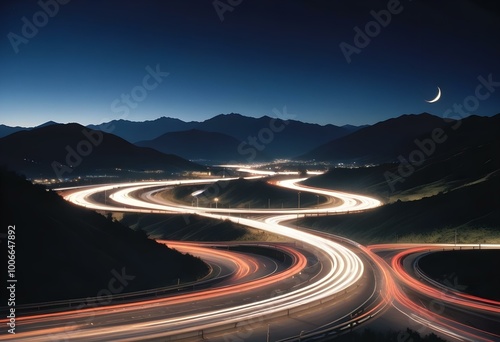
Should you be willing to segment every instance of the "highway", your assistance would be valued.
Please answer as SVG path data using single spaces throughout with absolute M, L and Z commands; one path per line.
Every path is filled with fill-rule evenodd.
M 487 341 L 500 339 L 498 332 L 491 322 L 499 321 L 499 303 L 459 293 L 440 287 L 414 267 L 419 256 L 430 251 L 453 247 L 449 245 L 412 245 L 400 244 L 363 246 L 353 241 L 333 235 L 295 227 L 287 223 L 301 216 L 313 214 L 339 214 L 369 210 L 380 206 L 382 202 L 369 197 L 337 191 L 307 187 L 300 184 L 305 178 L 279 180 L 275 185 L 302 192 L 308 192 L 336 199 L 316 208 L 257 209 L 196 207 L 160 200 L 156 194 L 174 186 L 211 184 L 230 181 L 237 178 L 213 178 L 205 179 L 110 184 L 77 188 L 58 189 L 67 201 L 95 210 L 122 212 L 193 214 L 229 221 L 286 237 L 295 242 L 286 244 L 257 243 L 244 246 L 240 243 L 189 243 L 169 241 L 159 241 L 171 247 L 200 257 L 211 266 L 212 273 L 192 290 L 153 298 L 137 298 L 98 307 L 26 315 L 19 318 L 18 333 L 13 340 L 32 341 L 60 340 L 83 341 L 162 341 L 178 339 L 220 341 L 262 341 L 270 337 L 271 341 L 327 340 L 333 336 L 347 332 L 360 325 L 369 326 L 386 319 L 403 330 L 412 323 L 450 339 L 462 341 Z M 274 259 L 256 252 L 260 247 L 282 252 L 283 258 Z M 442 303 L 447 309 L 437 313 L 428 303 Z M 97 194 L 104 194 L 104 203 L 95 200 Z M 490 248 L 500 248 L 496 245 L 482 246 Z
M 443 335 L 449 339 L 464 341 L 500 341 L 500 330 L 498 326 L 500 319 L 500 302 L 469 295 L 459 291 L 459 286 L 454 279 L 450 279 L 450 286 L 445 287 L 429 278 L 418 268 L 418 258 L 424 254 L 436 251 L 459 249 L 478 249 L 479 245 L 465 244 L 456 245 L 450 244 L 385 244 L 368 246 L 370 251 L 387 265 L 392 275 L 388 282 L 391 295 L 394 299 L 393 308 L 406 317 L 406 326 L 416 325 L 419 329 L 423 327 Z M 481 248 L 488 248 L 499 249 L 500 245 L 485 245 L 481 244 Z
M 23 317 L 19 319 L 19 331 L 26 331 L 15 336 L 25 341 L 42 341 L 48 333 L 59 334 L 63 324 L 66 339 L 87 341 L 108 340 L 143 340 L 147 338 L 190 336 L 195 339 L 228 330 L 237 332 L 244 323 L 257 320 L 272 320 L 282 316 L 290 316 L 312 308 L 322 306 L 339 295 L 354 291 L 365 272 L 364 264 L 356 254 L 342 244 L 296 229 L 280 225 L 281 220 L 287 220 L 289 215 L 301 215 L 313 212 L 366 210 L 370 201 L 377 207 L 381 202 L 363 197 L 350 198 L 337 207 L 315 209 L 288 209 L 281 211 L 266 211 L 267 220 L 227 216 L 236 213 L 252 214 L 257 213 L 262 215 L 262 211 L 239 209 L 213 209 L 146 202 L 133 195 L 137 191 L 182 184 L 203 184 L 230 179 L 193 180 L 116 184 L 84 188 L 77 191 L 72 190 L 65 198 L 69 201 L 92 209 L 116 211 L 194 213 L 208 217 L 232 220 L 241 224 L 285 236 L 300 243 L 302 248 L 320 261 L 312 265 L 293 247 L 286 252 L 294 256 L 292 266 L 280 272 L 262 275 L 253 280 L 243 279 L 246 274 L 253 274 L 261 268 L 254 259 L 254 267 L 236 260 L 239 269 L 231 281 L 231 286 L 222 286 L 182 295 L 188 302 L 182 302 L 183 298 L 167 298 L 159 300 L 147 300 L 103 307 Z M 98 192 L 109 192 L 109 199 L 103 204 L 89 199 Z M 295 186 L 293 182 L 285 182 L 283 186 Z M 309 272 L 303 276 L 302 272 L 307 266 Z M 91 313 L 92 321 L 87 318 Z M 367 292 L 372 295 L 372 288 Z M 278 213 L 282 216 L 271 216 Z M 288 330 L 287 334 L 294 333 Z

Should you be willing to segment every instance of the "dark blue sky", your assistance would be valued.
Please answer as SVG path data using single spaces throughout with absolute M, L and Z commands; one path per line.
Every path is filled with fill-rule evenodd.
M 402 114 L 428 112 L 441 116 L 456 103 L 463 104 L 479 85 L 478 76 L 500 82 L 500 15 L 484 1 L 433 1 L 403 0 L 396 6 L 397 1 L 342 1 L 321 0 L 297 1 L 220 0 L 219 4 L 239 4 L 224 13 L 222 22 L 212 1 L 89 1 L 73 0 L 60 6 L 53 18 L 39 13 L 42 9 L 36 1 L 2 1 L 0 16 L 2 40 L 0 46 L 0 124 L 34 126 L 49 120 L 87 124 L 122 118 L 137 121 L 165 116 L 176 117 L 186 121 L 206 119 L 221 113 L 235 112 L 250 116 L 272 115 L 275 108 L 281 111 L 285 105 L 288 113 L 298 120 L 323 124 L 369 124 Z M 354 46 L 355 25 L 364 31 L 366 24 L 374 19 L 370 11 L 386 10 L 388 5 L 397 8 L 389 23 L 347 62 L 339 46 L 343 42 Z M 495 85 L 487 99 L 484 88 L 481 100 L 468 99 L 471 112 L 481 115 L 492 115 L 500 112 L 500 87 Z M 169 72 L 155 87 L 155 78 L 149 77 L 146 92 L 142 85 L 148 66 L 154 70 L 158 65 L 161 72 Z M 32 38 L 23 36 L 23 16 L 32 24 L 34 15 L 40 27 Z M 423 101 L 435 97 L 438 85 L 444 91 L 441 100 L 433 105 Z M 121 94 L 130 94 L 135 88 L 135 100 L 124 102 Z M 45 3 L 53 3 L 57 0 L 41 0 Z

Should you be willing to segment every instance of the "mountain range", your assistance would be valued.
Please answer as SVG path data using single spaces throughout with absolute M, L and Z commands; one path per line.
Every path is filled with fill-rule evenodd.
M 192 129 L 187 131 L 172 132 L 166 133 L 152 140 L 141 141 L 136 143 L 137 146 L 148 147 L 153 148 L 164 153 L 170 153 L 178 155 L 193 161 L 206 162 L 217 162 L 224 163 L 230 161 L 241 162 L 245 161 L 245 155 L 238 153 L 238 147 L 242 143 L 235 138 L 226 134 L 215 132 L 209 132 L 196 129 Z M 256 151 L 255 160 L 270 160 L 264 152 Z
M 415 158 L 421 156 L 420 152 L 411 153 L 426 146 L 435 133 L 443 134 L 435 139 L 453 138 L 454 143 L 441 144 L 439 149 L 430 153 L 435 157 L 441 153 L 461 152 L 464 148 L 483 142 L 485 138 L 499 133 L 498 115 L 491 117 L 471 116 L 461 120 L 447 120 L 427 113 L 403 115 L 368 126 L 359 127 L 349 126 L 320 125 L 268 117 L 255 118 L 234 114 L 222 114 L 202 122 L 185 122 L 181 120 L 163 117 L 153 121 L 135 122 L 122 120 L 114 121 L 97 126 L 91 125 L 85 127 L 78 124 L 60 124 L 49 122 L 35 128 L 24 129 L 17 127 L 11 128 L 21 130 L 0 139 L 0 162 L 31 176 L 53 174 L 57 168 L 68 174 L 77 169 L 75 174 L 92 171 L 111 172 L 118 169 L 136 172 L 159 170 L 166 172 L 178 172 L 182 170 L 202 170 L 201 166 L 184 159 L 207 165 L 229 161 L 242 162 L 264 161 L 282 158 L 312 162 L 326 162 L 332 164 L 348 163 L 369 164 L 398 163 L 400 157 Z M 102 146 L 94 146 L 88 132 L 93 132 L 103 138 Z M 134 144 L 129 141 L 140 137 L 148 137 Z M 453 129 L 461 124 L 460 129 Z
M 370 195 L 381 199 L 387 204 L 379 208 L 362 213 L 340 216 L 309 217 L 293 223 L 303 226 L 326 231 L 353 239 L 364 244 L 371 244 L 392 242 L 451 243 L 458 237 L 458 243 L 498 243 L 500 239 L 500 197 L 498 191 L 500 184 L 500 114 L 490 117 L 469 116 L 459 121 L 452 121 L 436 127 L 424 134 L 417 128 L 401 140 L 407 142 L 410 135 L 417 136 L 411 145 L 391 153 L 401 153 L 394 162 L 367 167 L 343 168 L 333 168 L 324 174 L 307 179 L 304 183 L 309 186 L 327 188 Z M 404 122 L 421 119 L 417 116 L 398 119 Z M 378 130 L 375 124 L 370 130 Z M 392 126 L 383 123 L 382 127 Z M 372 151 L 377 151 L 377 147 L 373 147 Z
M 176 119 L 163 117 L 152 121 L 136 122 L 121 120 L 112 121 L 99 125 L 89 125 L 88 128 L 97 129 L 108 126 L 110 132 L 134 143 L 140 142 L 141 146 L 149 146 L 162 151 L 167 151 L 171 145 L 162 143 L 169 141 L 169 138 L 155 139 L 164 134 L 181 131 L 186 132 L 194 130 L 221 134 L 237 139 L 230 144 L 231 149 L 230 154 L 236 154 L 237 159 L 261 159 L 265 156 L 270 159 L 281 158 L 291 158 L 307 152 L 320 145 L 349 134 L 359 129 L 360 127 L 349 125 L 343 126 L 310 124 L 294 120 L 286 120 L 265 116 L 257 118 L 233 113 L 229 114 L 221 114 L 202 122 L 186 122 Z M 184 146 L 183 151 L 187 154 L 180 156 L 187 157 L 199 154 L 200 145 Z M 200 135 L 197 140 L 206 147 L 210 147 L 211 139 L 203 141 Z M 255 146 L 256 155 L 247 151 Z M 205 135 L 206 139 L 214 136 Z M 225 160 L 234 159 L 226 156 Z
M 167 133 L 196 131 L 201 132 L 219 133 L 237 139 L 230 143 L 233 149 L 230 154 L 238 153 L 237 157 L 241 160 L 241 155 L 238 151 L 238 147 L 243 143 L 242 148 L 255 146 L 259 159 L 266 157 L 270 159 L 279 158 L 290 158 L 307 152 L 320 145 L 349 134 L 365 126 L 344 125 L 340 127 L 333 125 L 322 125 L 307 123 L 295 120 L 288 120 L 266 116 L 256 118 L 233 113 L 229 114 L 221 114 L 201 122 L 194 121 L 186 122 L 179 119 L 164 117 L 153 120 L 138 122 L 123 120 L 114 120 L 100 124 L 91 124 L 86 127 L 95 130 L 101 130 L 118 136 L 132 143 L 139 143 L 144 146 L 150 146 L 161 151 L 166 151 L 169 145 L 161 145 L 162 139 L 154 140 Z M 55 124 L 54 122 L 48 122 L 33 128 L 0 126 L 0 138 L 21 130 L 29 130 Z M 185 146 L 184 151 L 188 154 L 180 156 L 188 158 L 199 153 L 199 145 L 191 147 Z M 203 137 L 199 136 L 197 141 L 205 146 L 210 146 L 211 140 L 203 141 Z M 213 135 L 205 135 L 205 138 L 213 138 Z M 172 151 L 168 153 L 176 153 Z
M 386 201 L 407 200 L 413 200 L 450 191 L 473 184 L 489 181 L 493 177 L 500 177 L 500 114 L 490 117 L 470 116 L 460 121 L 456 121 L 417 137 L 411 146 L 406 146 L 394 162 L 382 164 L 373 167 L 345 168 L 334 168 L 322 175 L 308 179 L 306 183 L 311 186 L 328 187 L 348 191 L 359 192 L 380 197 Z M 435 134 L 440 128 L 442 133 L 439 137 Z

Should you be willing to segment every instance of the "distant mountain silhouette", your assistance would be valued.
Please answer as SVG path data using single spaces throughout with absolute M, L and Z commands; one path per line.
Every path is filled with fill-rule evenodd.
M 351 134 L 331 141 L 300 156 L 299 159 L 308 160 L 343 162 L 378 163 L 395 161 L 399 155 L 412 148 L 415 139 L 427 133 L 430 133 L 433 129 L 447 127 L 451 124 L 446 120 L 430 114 L 425 113 L 417 115 L 413 114 L 406 115 L 380 122 L 371 126 L 358 130 Z
M 49 121 L 35 127 L 21 127 L 19 126 L 13 127 L 0 124 L 0 138 L 7 136 L 11 134 L 19 131 L 30 130 L 34 128 L 38 128 L 47 126 L 55 124 L 59 124 L 53 121 Z
M 414 199 L 452 190 L 474 183 L 486 181 L 494 175 L 500 175 L 500 113 L 492 117 L 470 116 L 444 129 L 442 143 L 430 143 L 431 132 L 421 135 L 416 139 L 425 143 L 419 145 L 406 146 L 406 150 L 402 152 L 397 162 L 380 165 L 375 167 L 350 169 L 344 168 L 335 168 L 324 174 L 307 180 L 306 184 L 313 186 L 326 187 L 369 194 L 379 196 L 385 200 L 401 198 Z M 413 160 L 410 156 L 420 154 L 426 158 L 421 162 Z
M 371 125 L 366 125 L 356 126 L 348 124 L 342 126 L 339 126 L 349 132 L 349 134 L 354 132 L 363 128 L 369 127 Z
M 419 141 L 425 141 L 424 149 L 414 144 L 412 148 L 408 148 L 400 155 L 406 160 L 371 167 L 349 168 L 335 168 L 322 175 L 305 180 L 306 185 L 367 194 L 378 197 L 389 204 L 376 209 L 354 215 L 321 217 L 311 217 L 299 220 L 297 224 L 324 230 L 353 239 L 361 243 L 368 244 L 387 242 L 453 243 L 457 230 L 459 243 L 498 243 L 500 236 L 500 196 L 498 190 L 500 186 L 500 113 L 492 117 L 471 116 L 455 122 L 444 128 L 441 142 L 433 145 L 428 139 L 433 135 L 429 132 L 418 137 Z M 426 149 L 424 162 L 413 163 L 410 155 L 416 155 Z
M 283 118 L 274 118 L 267 116 L 256 118 L 233 113 L 229 114 L 221 114 L 202 122 L 193 121 L 187 122 L 175 118 L 163 117 L 157 119 L 140 122 L 125 120 L 113 120 L 107 123 L 87 125 L 91 129 L 100 130 L 120 137 L 132 143 L 142 142 L 155 139 L 166 133 L 187 131 L 195 129 L 201 131 L 225 134 L 234 138 L 238 141 L 237 147 L 243 142 L 237 157 L 247 160 L 257 160 L 265 155 L 269 158 L 289 158 L 303 154 L 317 147 L 330 141 L 350 134 L 366 126 L 345 125 L 341 127 L 329 124 L 325 125 L 314 124 Z M 29 130 L 33 128 L 11 127 L 0 125 L 0 138 L 21 130 Z M 38 128 L 56 124 L 50 121 L 37 127 Z M 231 153 L 224 160 L 234 160 Z M 204 147 L 213 149 L 208 145 Z M 187 154 L 185 158 L 191 158 Z
M 183 131 L 195 128 L 198 123 L 196 122 L 185 122 L 179 119 L 167 117 L 161 117 L 157 119 L 138 122 L 120 119 L 96 125 L 97 124 L 88 125 L 87 127 L 92 129 L 101 130 L 118 136 L 132 143 L 139 142 L 137 141 L 151 140 L 163 134 L 168 132 Z
M 201 131 L 196 129 L 186 131 L 166 133 L 155 139 L 147 141 L 143 141 L 136 143 L 137 146 L 148 147 L 155 149 L 161 152 L 174 154 L 190 160 L 198 160 L 216 162 L 227 162 L 232 160 L 240 162 L 245 160 L 245 157 L 238 152 L 238 146 L 242 143 L 233 137 L 222 133 Z M 262 160 L 266 158 L 264 153 L 258 153 L 256 160 Z
M 40 125 L 35 127 L 35 128 L 39 128 L 53 125 L 59 124 L 59 123 L 52 121 L 48 121 Z
M 19 131 L 26 130 L 26 128 L 17 126 L 15 127 L 8 126 L 1 124 L 0 125 L 0 138 L 4 137 L 11 134 Z
M 136 146 L 112 134 L 96 131 L 92 131 L 78 124 L 56 124 L 30 130 L 17 132 L 6 137 L 0 139 L 0 164 L 7 164 L 10 168 L 23 173 L 30 177 L 36 177 L 41 176 L 53 178 L 63 178 L 86 174 L 118 173 L 132 171 L 162 170 L 168 173 L 203 169 L 200 165 L 195 164 L 174 155 L 167 155 L 152 149 Z
M 329 141 L 349 134 L 357 130 L 356 126 L 339 127 L 334 125 L 323 125 L 305 123 L 294 120 L 287 120 L 265 116 L 257 118 L 232 113 L 230 114 L 221 114 L 202 122 L 185 122 L 178 119 L 167 118 L 163 117 L 153 121 L 137 122 L 122 120 L 117 120 L 99 125 L 89 125 L 90 128 L 97 129 L 107 127 L 109 132 L 119 136 L 133 143 L 154 139 L 166 133 L 196 129 L 200 131 L 220 133 L 233 137 L 239 141 L 238 145 L 243 142 L 239 155 L 246 159 L 254 159 L 254 151 L 259 155 L 264 154 L 270 158 L 292 157 L 306 152 Z M 233 159 L 229 156 L 226 160 Z M 206 148 L 211 147 L 206 144 Z
M 251 156 L 249 149 L 260 149 L 269 156 L 273 158 L 287 158 L 294 157 L 326 142 L 349 134 L 353 128 L 344 128 L 333 125 L 322 125 L 306 123 L 294 120 L 288 120 L 266 116 L 258 118 L 254 118 L 232 113 L 233 114 L 221 114 L 214 117 L 201 123 L 197 128 L 202 130 L 222 133 L 231 135 L 243 142 L 246 142 L 242 149 L 244 155 Z M 255 138 L 255 143 L 250 141 Z

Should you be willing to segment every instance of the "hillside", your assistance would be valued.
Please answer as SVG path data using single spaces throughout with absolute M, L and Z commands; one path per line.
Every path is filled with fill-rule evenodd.
M 333 125 L 325 125 L 311 124 L 285 118 L 274 118 L 267 116 L 256 118 L 248 117 L 238 114 L 233 113 L 229 114 L 220 114 L 199 124 L 197 128 L 202 130 L 222 133 L 230 135 L 251 146 L 251 136 L 257 139 L 256 149 L 261 151 L 273 158 L 291 158 L 306 152 L 322 144 L 334 139 L 347 135 L 357 128 L 353 126 L 341 127 Z
M 496 301 L 500 301 L 500 274 L 491 270 L 500 270 L 500 249 L 476 249 L 474 250 L 454 250 L 442 251 L 428 254 L 419 259 L 418 264 L 422 271 L 435 280 L 446 286 L 450 286 L 450 275 L 454 275 L 455 283 L 456 288 L 461 291 L 478 297 L 491 299 Z
M 500 242 L 500 198 L 498 192 L 500 185 L 500 114 L 492 117 L 483 117 L 473 116 L 466 118 L 443 130 L 444 141 L 432 145 L 429 141 L 429 133 L 419 137 L 419 141 L 426 141 L 427 154 L 425 160 L 417 163 L 409 157 L 417 150 L 415 146 L 402 154 L 406 162 L 359 168 L 336 168 L 322 175 L 308 179 L 304 184 L 367 194 L 377 197 L 391 204 L 361 214 L 326 217 L 305 218 L 300 223 L 306 226 L 327 230 L 353 239 L 362 243 L 393 242 L 453 242 L 456 228 L 459 242 L 483 243 L 485 242 L 496 243 Z
M 202 170 L 201 166 L 190 162 L 174 155 L 166 155 L 155 150 L 136 146 L 114 135 L 98 131 L 91 131 L 81 125 L 74 124 L 57 124 L 15 133 L 0 139 L 0 164 L 6 164 L 12 169 L 20 172 L 30 177 L 64 178 L 90 174 L 115 174 L 133 177 L 145 172 L 161 172 L 164 176 L 189 170 Z
M 348 135 L 331 141 L 300 156 L 299 159 L 304 160 L 329 161 L 348 163 L 352 162 L 363 163 L 382 163 L 395 161 L 399 155 L 412 149 L 414 144 L 414 140 L 428 133 L 437 128 L 444 128 L 451 125 L 443 119 L 433 115 L 424 113 L 417 115 L 413 114 L 409 115 L 403 115 L 399 117 L 380 122 L 371 126 L 363 128 Z
M 238 225 L 229 221 L 225 221 L 194 215 L 164 214 L 123 213 L 115 213 L 114 216 L 123 224 L 135 230 L 145 230 L 149 236 L 156 239 L 188 241 L 230 241 L 240 239 L 249 234 L 250 228 Z
M 2 138 L 9 135 L 19 131 L 30 130 L 36 128 L 38 128 L 51 125 L 53 124 L 57 124 L 57 123 L 53 121 L 49 121 L 35 127 L 26 127 L 14 126 L 16 127 L 9 126 L 2 124 L 0 124 L 0 138 Z
M 20 131 L 27 129 L 25 128 L 16 126 L 16 127 L 7 126 L 2 124 L 0 124 L 0 138 L 11 134 Z
M 232 161 L 242 162 L 246 160 L 245 156 L 237 152 L 241 142 L 231 136 L 221 133 L 201 131 L 196 129 L 191 130 L 176 132 L 166 133 L 153 140 L 141 141 L 136 143 L 137 146 L 148 147 L 164 153 L 168 153 L 178 155 L 190 160 L 206 162 L 208 161 L 212 162 L 221 163 Z M 257 152 L 255 160 L 262 160 L 266 159 L 265 153 Z
M 500 195 L 497 191 L 500 187 L 500 174 L 485 181 L 462 187 L 446 193 L 414 201 L 403 202 L 399 201 L 364 213 L 333 216 L 311 217 L 298 220 L 300 225 L 330 232 L 347 237 L 364 244 L 371 244 L 385 242 L 417 242 L 440 243 L 453 243 L 456 229 L 458 243 L 500 243 Z
M 88 125 L 88 128 L 96 130 L 103 130 L 118 136 L 132 143 L 140 141 L 149 140 L 156 138 L 165 133 L 170 132 L 189 130 L 195 128 L 198 122 L 185 122 L 179 119 L 167 117 L 161 117 L 154 120 L 148 120 L 140 122 L 136 122 L 122 119 L 118 120 L 113 120 L 105 123 Z
M 186 122 L 179 119 L 166 117 L 138 122 L 126 120 L 114 120 L 100 124 L 87 125 L 87 129 L 103 131 L 117 136 L 131 143 L 136 143 L 140 146 L 149 146 L 167 153 L 178 154 L 171 147 L 181 148 L 178 155 L 190 159 L 250 161 L 266 159 L 291 158 L 301 155 L 328 142 L 351 134 L 367 126 L 361 126 L 345 125 L 340 127 L 331 124 L 325 125 L 313 124 L 287 118 L 285 112 L 282 117 L 273 118 L 266 115 L 258 118 L 233 113 L 229 114 L 221 114 L 201 122 L 195 121 Z M 195 131 L 202 136 L 195 139 L 203 143 L 205 154 L 213 154 L 215 158 L 199 157 L 200 150 L 186 145 L 184 150 L 179 146 L 152 142 L 146 143 L 169 133 L 176 133 L 180 139 L 184 141 L 184 145 L 192 144 L 189 139 L 189 133 L 185 137 L 181 132 Z M 226 147 L 220 150 L 222 136 L 216 137 L 213 144 L 205 139 L 208 132 L 221 134 L 236 139 L 227 143 L 235 148 L 226 151 Z M 31 128 L 0 126 L 0 138 L 20 130 L 31 130 Z M 43 124 L 35 128 L 41 128 L 47 125 Z M 170 153 L 163 145 L 169 147 Z
M 87 297 L 95 297 L 101 289 L 106 289 L 110 280 L 116 273 L 125 273 L 129 278 L 122 292 L 129 292 L 170 285 L 176 283 L 178 277 L 183 281 L 195 280 L 208 272 L 207 266 L 200 260 L 177 252 L 148 238 L 141 230 L 137 232 L 94 212 L 68 203 L 55 193 L 34 185 L 11 172 L 1 169 L 0 174 L 2 217 L 2 233 L 6 233 L 7 225 L 15 225 L 16 259 L 18 304 Z M 7 248 L 1 259 L 5 260 Z
M 409 166 L 411 151 L 419 150 L 416 145 L 410 150 L 401 155 L 406 161 L 392 164 L 385 164 L 373 167 L 364 167 L 351 169 L 335 168 L 322 175 L 311 178 L 304 183 L 313 186 L 326 187 L 348 191 L 353 191 L 377 196 L 386 201 L 392 202 L 398 200 L 411 200 L 434 195 L 454 189 L 471 183 L 484 181 L 496 173 L 500 172 L 500 114 L 493 117 L 481 117 L 473 116 L 462 120 L 457 129 L 449 128 L 445 132 L 446 140 L 442 143 L 434 145 L 433 152 L 428 155 L 424 161 Z M 421 142 L 428 139 L 428 134 L 420 137 Z

